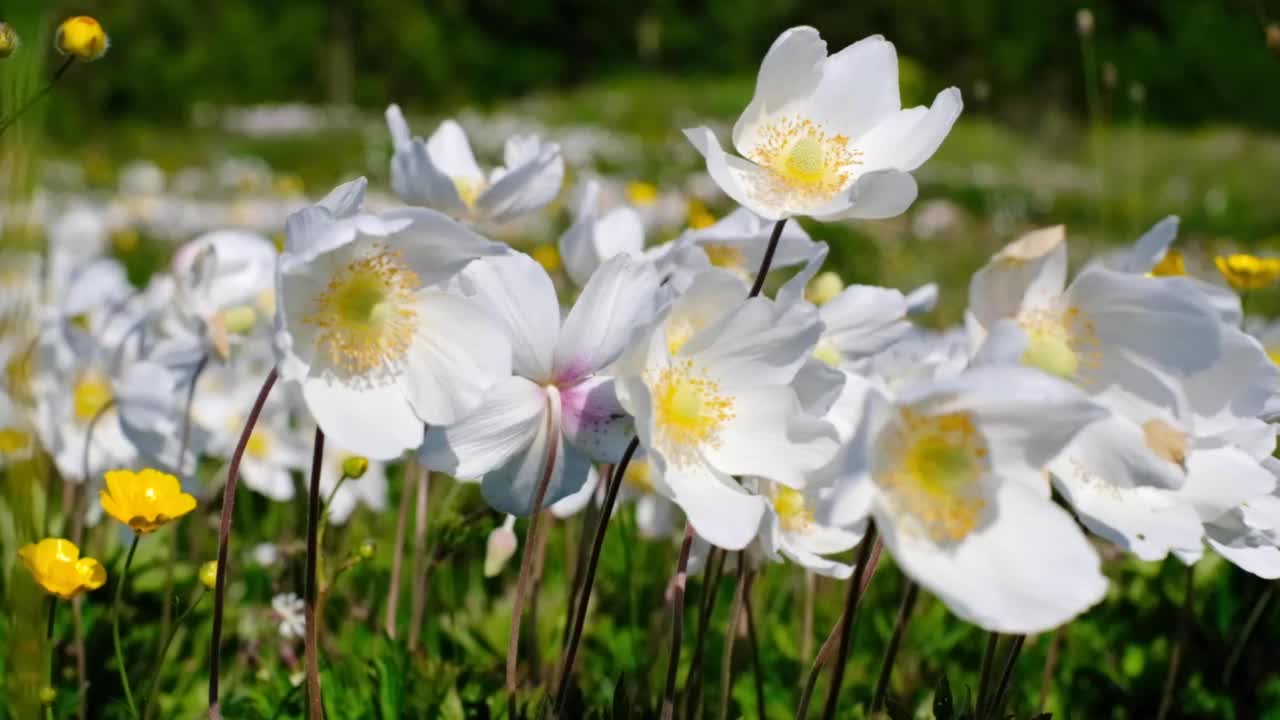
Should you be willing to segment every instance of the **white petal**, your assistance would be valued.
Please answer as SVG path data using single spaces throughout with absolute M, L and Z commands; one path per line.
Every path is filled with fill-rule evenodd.
M 397 384 L 393 383 L 369 388 L 359 388 L 347 385 L 328 377 L 309 377 L 302 381 L 302 395 L 312 416 L 321 429 L 337 443 L 355 453 L 377 460 L 388 460 L 396 458 L 406 450 L 420 446 L 423 436 L 423 424 L 416 416 Z
M 799 404 L 792 389 L 785 386 L 762 386 L 733 393 L 733 415 L 720 430 L 718 443 L 704 450 L 708 462 L 717 470 L 727 475 L 756 475 L 792 487 L 803 487 L 805 474 L 824 466 L 833 458 L 838 446 L 838 438 L 833 426 L 799 413 Z
M 662 475 L 674 494 L 674 500 L 684 511 L 697 534 L 712 544 L 727 550 L 741 550 L 755 537 L 766 509 L 766 502 L 762 497 L 748 493 L 729 478 L 721 476 L 704 465 L 697 463 L 681 467 L 664 467 L 656 454 L 652 452 L 649 456 L 655 470 L 663 470 Z
M 1237 519 L 1228 526 L 1212 524 L 1206 526 L 1206 540 L 1215 551 L 1237 566 L 1259 577 L 1270 580 L 1280 578 L 1280 548 L 1277 548 L 1273 538 L 1268 538 L 1243 526 Z
M 847 288 L 822 306 L 818 312 L 824 325 L 823 340 L 830 343 L 839 350 L 846 359 L 855 359 L 879 352 L 898 340 L 909 331 L 911 326 L 905 319 L 907 308 L 906 300 L 900 291 L 872 286 L 855 285 Z
M 1100 571 L 1100 558 L 1066 512 L 1019 482 L 1004 482 L 997 493 L 995 518 L 951 547 L 940 548 L 927 538 L 900 532 L 886 513 L 876 512 L 885 545 L 904 572 L 944 602 L 957 617 L 990 631 L 1013 634 L 1039 633 L 1063 624 L 1103 599 L 1108 582 Z
M 1084 525 L 1092 532 L 1148 561 L 1163 559 L 1170 551 L 1200 549 L 1203 531 L 1200 517 L 1190 505 L 1180 502 L 1172 492 L 1154 487 L 1118 487 L 1088 474 L 1079 467 L 1063 466 L 1060 460 L 1054 464 L 1054 484 L 1064 496 Z
M 820 325 L 816 310 L 799 306 L 787 308 L 787 322 L 780 322 L 777 314 L 778 308 L 768 299 L 756 296 L 731 310 L 719 321 L 693 336 L 680 351 L 679 356 L 691 359 L 695 366 L 709 368 L 724 391 L 732 393 L 741 388 L 789 384 L 809 356 L 818 339 Z
M 252 490 L 276 502 L 285 502 L 291 500 L 295 494 L 295 488 L 292 476 L 288 469 L 278 465 L 262 462 L 250 457 L 243 457 L 240 469 L 240 477 L 243 483 Z
M 1024 309 L 1044 306 L 1061 294 L 1065 286 L 1067 267 L 1067 250 L 1064 227 L 1059 225 L 1030 232 L 1005 247 L 972 277 L 969 289 L 969 308 L 979 322 L 989 330 L 991 325 L 1002 319 L 1015 317 Z
M 1179 225 L 1179 216 L 1170 215 L 1159 221 L 1138 239 L 1119 267 L 1122 271 L 1134 273 L 1148 273 L 1165 256 L 1169 247 L 1176 238 Z
M 705 127 L 685 129 L 685 135 L 706 161 L 707 170 L 720 189 L 737 202 L 763 218 L 774 221 L 787 217 L 791 214 L 784 206 L 765 202 L 766 198 L 747 190 L 751 187 L 766 187 L 769 181 L 766 171 L 747 161 L 725 154 L 718 140 L 712 131 Z
M 815 89 L 822 78 L 823 67 L 827 60 L 827 45 L 814 28 L 802 26 L 788 29 L 775 40 L 763 60 L 758 74 L 753 98 L 736 123 L 733 132 L 733 140 L 740 153 L 754 146 L 756 126 L 762 119 L 777 112 L 790 103 L 805 100 Z
M 541 388 L 524 378 L 511 377 L 493 387 L 476 410 L 452 425 L 429 428 L 418 452 L 420 461 L 428 469 L 446 472 L 458 478 L 477 478 L 507 463 L 511 458 L 527 449 L 541 426 L 545 424 L 546 394 Z
M 526 254 L 512 251 L 497 257 L 482 259 L 471 264 L 464 272 L 463 283 L 467 293 L 501 323 L 511 341 L 513 372 L 541 383 L 552 378 L 553 356 L 560 331 L 560 308 L 553 283 L 543 267 Z
M 847 191 L 828 206 L 811 212 L 812 217 L 823 221 L 849 218 L 862 219 L 882 219 L 895 217 L 906 211 L 918 196 L 918 189 L 915 179 L 908 173 L 893 168 L 869 172 L 860 176 Z
M 808 101 L 808 111 L 813 115 L 812 120 L 822 124 L 829 134 L 841 134 L 853 139 L 860 138 L 883 120 L 900 109 L 898 59 L 893 44 L 874 34 L 857 42 L 830 56 L 822 66 L 821 80 Z M 894 166 L 904 170 L 914 169 L 909 167 Z
M 1188 477 L 1186 482 L 1177 492 L 1178 496 L 1193 506 L 1203 521 L 1210 523 L 1243 503 L 1270 494 L 1276 486 L 1276 479 L 1253 458 L 1241 450 L 1231 447 L 1222 447 L 1206 450 L 1194 449 L 1187 458 Z
M 480 488 L 485 498 L 494 508 L 505 513 L 524 516 L 529 514 L 538 485 L 546 477 L 547 489 L 543 507 L 547 507 L 579 490 L 586 481 L 590 466 L 589 460 L 564 442 L 559 429 L 559 397 L 553 393 L 548 396 L 548 413 L 543 416 L 547 419 L 539 428 L 526 452 L 519 454 L 504 466 L 485 475 Z
M 567 440 L 589 457 L 599 462 L 617 462 L 621 457 L 634 432 L 634 422 L 622 406 L 616 395 L 615 381 L 611 378 L 597 376 L 591 379 L 561 389 L 562 411 L 561 426 Z
M 508 141 L 508 162 L 515 160 L 523 161 L 517 166 L 508 165 L 508 171 L 481 194 L 476 201 L 477 209 L 486 217 L 495 223 L 505 223 L 545 205 L 555 199 L 560 190 L 564 175 L 564 162 L 557 144 L 551 143 L 542 144 L 535 138 L 513 138 Z M 527 150 L 512 151 L 511 143 L 522 143 L 526 145 L 531 141 L 536 149 L 536 155 L 527 156 Z
M 453 280 L 460 271 L 476 258 L 500 256 L 511 252 L 509 247 L 486 239 L 444 214 L 429 208 L 400 208 L 383 213 L 380 217 L 396 226 L 396 232 L 388 239 L 394 250 L 400 252 L 423 286 L 441 285 Z
M 423 422 L 433 425 L 452 423 L 471 412 L 480 404 L 486 391 L 511 373 L 511 345 L 495 320 L 474 302 L 441 291 L 425 290 L 418 293 L 419 324 L 406 358 L 406 365 L 400 384 L 414 411 Z
M 430 160 L 438 170 L 449 177 L 462 178 L 477 182 L 484 182 L 484 175 L 476 161 L 465 132 L 457 122 L 452 119 L 445 119 L 429 138 L 426 147 Z
M 863 152 L 862 161 L 865 169 L 894 168 L 909 172 L 918 168 L 932 156 L 949 133 L 963 108 L 960 91 L 953 87 L 939 92 L 929 109 L 919 107 L 887 114 L 880 119 L 874 127 L 856 142 L 856 147 Z
M 619 357 L 640 327 L 651 322 L 655 309 L 653 304 L 658 288 L 658 278 L 651 264 L 622 255 L 610 259 L 592 276 L 566 318 L 554 354 L 554 378 L 558 384 L 570 384 L 588 376 L 607 366 Z

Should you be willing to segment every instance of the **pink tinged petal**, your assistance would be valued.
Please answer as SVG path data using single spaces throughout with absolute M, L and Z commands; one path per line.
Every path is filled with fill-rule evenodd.
M 524 453 L 517 454 L 511 461 L 484 476 L 481 485 L 482 493 L 489 504 L 501 512 L 523 516 L 530 513 L 538 485 L 546 478 L 547 488 L 542 507 L 547 507 L 579 490 L 585 482 L 590 468 L 590 461 L 565 443 L 559 427 L 560 415 L 560 402 L 558 393 L 553 388 L 547 395 L 547 411 L 543 415 L 544 422 L 540 424 L 532 442 Z
M 612 463 L 619 460 L 634 431 L 634 423 L 620 403 L 615 393 L 615 382 L 612 378 L 596 377 L 568 387 L 561 389 L 562 410 L 561 427 L 568 441 L 593 460 Z
M 883 169 L 863 174 L 842 194 L 833 199 L 828 205 L 814 210 L 808 214 L 818 220 L 855 219 L 883 219 L 895 217 L 906 211 L 918 196 L 918 188 L 915 180 L 909 173 L 893 169 Z
M 468 267 L 463 277 L 463 287 L 477 304 L 485 308 L 494 319 L 500 322 L 510 341 L 512 349 L 512 371 L 539 383 L 552 379 L 552 361 L 560 331 L 560 308 L 552 281 L 541 265 L 523 253 L 509 252 L 501 256 L 479 260 Z
M 707 170 L 720 189 L 737 202 L 765 219 L 775 221 L 791 215 L 790 211 L 783 206 L 762 201 L 758 193 L 751 192 L 749 188 L 766 187 L 771 182 L 769 172 L 745 160 L 725 154 L 713 132 L 705 127 L 685 129 L 685 135 L 706 161 Z
M 805 474 L 823 467 L 833 458 L 838 448 L 838 438 L 834 427 L 822 421 L 800 414 L 798 402 L 793 391 L 787 386 L 763 386 L 736 392 L 733 397 L 733 415 L 720 429 L 717 442 L 704 447 L 705 459 L 716 470 L 727 475 L 756 475 L 792 487 L 803 487 Z
M 755 538 L 767 506 L 765 499 L 747 492 L 731 479 L 700 463 L 694 463 L 683 467 L 666 466 L 662 474 L 665 482 L 674 494 L 673 500 L 685 513 L 697 534 L 712 544 L 727 550 L 741 550 Z M 655 470 L 664 469 L 658 453 L 650 453 L 649 458 Z
M 804 26 L 787 29 L 775 40 L 763 60 L 758 74 L 753 98 L 735 124 L 732 136 L 735 147 L 742 153 L 754 146 L 756 126 L 764 118 L 791 104 L 802 102 L 812 93 L 822 79 L 823 66 L 827 59 L 827 45 L 815 28 Z
M 658 287 L 657 274 L 649 263 L 623 255 L 610 259 L 595 272 L 567 316 L 554 348 L 554 379 L 559 385 L 573 383 L 613 363 L 630 343 L 639 328 L 651 322 L 655 313 L 654 300 Z
M 446 425 L 457 421 L 477 408 L 487 391 L 511 373 L 511 345 L 493 317 L 472 301 L 439 291 L 425 290 L 418 294 L 419 321 L 412 344 L 405 358 L 405 367 L 399 383 L 420 421 L 432 425 Z
M 821 79 L 807 103 L 811 119 L 822 124 L 829 134 L 840 134 L 856 140 L 871 130 L 884 119 L 900 109 L 898 59 L 893 45 L 877 34 L 863 39 L 826 58 L 821 70 Z M 912 168 L 894 166 L 907 171 Z
M 396 383 L 363 388 L 346 384 L 331 377 L 310 377 L 302 381 L 302 395 L 311 414 L 322 431 L 337 443 L 355 453 L 377 460 L 395 459 L 407 449 L 415 448 L 422 443 L 423 427 Z
M 495 385 L 476 410 L 451 425 L 429 428 L 418 452 L 421 463 L 428 469 L 442 471 L 463 479 L 477 478 L 505 464 L 518 454 L 526 451 L 545 422 L 547 396 L 543 389 L 522 377 L 511 377 Z
M 899 532 L 892 516 L 882 509 L 877 510 L 877 523 L 886 547 L 904 572 L 941 600 L 957 617 L 990 631 L 1014 634 L 1040 633 L 1066 623 L 1104 598 L 1108 582 L 1100 571 L 1100 559 L 1069 514 L 1019 481 L 1003 483 L 994 498 L 995 514 L 992 520 L 949 547 L 940 547 L 923 535 Z

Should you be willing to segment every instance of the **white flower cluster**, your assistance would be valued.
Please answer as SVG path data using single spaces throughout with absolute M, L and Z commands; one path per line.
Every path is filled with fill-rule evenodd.
M 1091 533 L 1148 561 L 1171 553 L 1191 564 L 1209 547 L 1251 573 L 1280 577 L 1280 506 L 1272 415 L 1279 406 L 1280 374 L 1260 342 L 1245 332 L 1237 296 L 1203 282 L 1151 272 L 1174 239 L 1176 221 L 1162 221 L 1118 261 L 1091 263 L 1070 279 L 1064 229 L 1038 230 L 1008 245 L 973 276 L 964 328 L 933 334 L 910 320 L 937 292 L 843 285 L 821 269 L 828 251 L 792 218 L 823 220 L 896 217 L 916 199 L 915 171 L 939 148 L 962 109 L 958 90 L 943 90 L 929 107 L 901 108 L 894 45 L 871 36 L 831 56 L 815 29 L 783 32 L 763 60 L 753 98 L 732 129 L 733 156 L 704 127 L 685 131 L 718 187 L 742 208 L 659 246 L 645 247 L 646 220 L 631 207 L 607 207 L 589 185 L 558 248 L 565 275 L 559 287 L 541 262 L 481 234 L 538 212 L 559 195 L 566 168 L 558 145 L 527 134 L 508 138 L 501 168 L 481 170 L 460 124 L 446 120 L 426 141 L 413 136 L 397 106 L 389 108 L 392 188 L 408 207 L 366 211 L 364 180 L 352 181 L 289 217 L 282 252 L 257 235 L 216 231 L 179 248 L 170 270 L 134 292 L 119 264 L 98 258 L 5 260 L 4 306 L 31 309 L 37 342 L 0 348 L 14 386 L 0 407 L 0 427 L 18 437 L 29 422 L 66 477 L 82 479 L 139 458 L 186 470 L 198 455 L 230 456 L 262 378 L 275 366 L 287 389 L 270 399 L 247 442 L 242 470 L 248 487 L 279 501 L 293 497 L 293 472 L 308 465 L 306 435 L 315 423 L 335 448 L 323 476 L 336 483 L 343 452 L 375 460 L 333 512 L 339 523 L 358 502 L 379 510 L 387 504 L 384 464 L 413 451 L 422 467 L 479 483 L 485 500 L 504 514 L 527 515 L 539 501 L 563 516 L 592 503 L 612 466 L 648 537 L 669 537 L 678 509 L 701 540 L 844 579 L 852 568 L 832 557 L 857 545 L 872 522 L 900 568 L 965 620 L 1001 633 L 1037 633 L 1067 621 L 1103 598 L 1107 585 Z M 769 268 L 800 268 L 771 295 L 759 293 Z

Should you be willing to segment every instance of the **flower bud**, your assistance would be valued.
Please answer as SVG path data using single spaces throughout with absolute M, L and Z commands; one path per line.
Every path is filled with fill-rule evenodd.
M 235 334 L 243 334 L 252 330 L 257 321 L 257 313 L 253 306 L 242 305 L 229 308 L 221 312 L 223 325 L 228 333 Z
M 820 306 L 834 298 L 844 290 L 844 283 L 838 274 L 832 271 L 824 271 L 810 281 L 805 291 L 805 296 L 807 300 L 815 305 Z
M 1091 10 L 1087 8 L 1080 8 L 1076 14 L 1076 24 L 1078 32 L 1082 37 L 1088 37 L 1092 35 L 1095 23 L 1093 14 Z
M 48 686 L 45 686 L 40 688 L 38 696 L 41 704 L 44 705 L 52 705 L 55 701 L 57 697 L 56 689 Z
M 0 59 L 6 58 L 12 55 L 18 48 L 20 44 L 19 36 L 13 27 L 4 22 L 0 22 Z
M 1265 32 L 1266 43 L 1269 49 L 1276 53 L 1280 53 L 1280 22 L 1273 22 L 1266 25 Z
M 503 525 L 496 528 L 491 532 L 487 540 L 484 564 L 484 577 L 495 577 L 500 573 L 503 567 L 516 551 L 518 542 L 514 529 L 515 516 L 508 516 L 507 520 Z
M 202 564 L 199 571 L 199 579 L 202 584 L 210 590 L 216 589 L 217 569 L 217 561 L 209 561 Z
M 96 19 L 86 16 L 76 16 L 65 21 L 58 27 L 55 39 L 55 46 L 60 53 L 73 57 L 83 62 L 90 62 L 100 59 L 107 51 L 110 39 Z
M 376 543 L 370 539 L 365 539 L 360 545 L 357 552 L 360 558 L 364 560 L 369 560 L 373 558 L 376 552 Z
M 359 479 L 365 474 L 368 468 L 369 461 L 365 457 L 352 455 L 345 458 L 342 463 L 342 470 L 345 477 L 352 479 Z

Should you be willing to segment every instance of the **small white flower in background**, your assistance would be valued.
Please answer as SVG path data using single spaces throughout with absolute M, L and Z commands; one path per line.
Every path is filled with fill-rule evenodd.
M 644 226 L 639 214 L 633 208 L 626 206 L 615 207 L 605 212 L 599 211 L 600 182 L 594 179 L 587 182 L 579 200 L 574 221 L 559 239 L 558 248 L 565 271 L 578 287 L 583 287 L 600 265 L 616 255 L 625 254 L 638 257 L 644 253 Z
M 832 486 L 813 483 L 800 490 L 768 481 L 760 481 L 759 492 L 769 500 L 760 531 L 760 545 L 764 554 L 776 562 L 784 557 L 819 574 L 841 579 L 848 578 L 852 572 L 852 566 L 823 556 L 843 552 L 855 546 L 863 537 L 864 524 L 857 524 L 856 530 L 824 525 L 817 517 L 815 509 L 829 502 Z
M 181 338 L 161 341 L 143 360 L 132 363 L 124 369 L 117 383 L 118 409 L 121 428 L 147 464 L 169 469 L 180 476 L 187 476 L 194 472 L 199 457 L 208 443 L 208 434 L 192 420 L 188 426 L 186 402 L 194 372 L 205 350 Z
M 1102 599 L 1107 583 L 1100 571 L 1100 560 L 1069 514 L 1052 502 L 1043 466 L 1061 451 L 1081 429 L 1104 414 L 1072 385 L 1037 370 L 1009 366 L 972 369 L 951 379 L 920 383 L 894 399 L 853 375 L 848 382 L 862 382 L 866 411 L 831 502 L 818 505 L 817 521 L 830 526 L 849 527 L 871 514 L 887 548 L 903 572 L 941 599 L 958 617 L 990 631 L 1033 634 L 1060 625 Z
M 799 306 L 785 306 L 761 297 L 745 300 L 745 286 L 736 275 L 714 269 L 696 277 L 689 291 L 678 298 L 642 340 L 633 344 L 618 365 L 618 399 L 635 420 L 637 434 L 647 451 L 653 475 L 685 512 L 695 531 L 714 545 L 731 550 L 741 549 L 755 537 L 766 506 L 765 499 L 744 489 L 732 476 L 750 473 L 792 487 L 802 487 L 805 473 L 824 466 L 837 451 L 836 431 L 827 423 L 803 414 L 795 393 L 789 386 L 815 345 L 820 328 L 816 313 Z
M 31 419 L 25 411 L 16 405 L 4 391 L 0 389 L 0 468 L 6 467 L 12 462 L 29 458 L 36 448 L 36 439 L 34 430 L 31 425 Z
M 264 325 L 261 321 L 274 315 L 274 276 L 278 253 L 271 241 L 254 233 L 238 231 L 215 231 L 184 244 L 174 252 L 172 264 L 176 295 L 174 306 L 177 322 L 195 326 L 189 330 L 207 338 L 210 345 L 223 359 L 228 356 L 233 341 Z
M 376 513 L 385 510 L 388 504 L 388 488 L 385 463 L 377 461 L 368 461 L 361 477 L 348 477 L 334 493 L 335 487 L 344 474 L 344 463 L 355 455 L 344 450 L 335 443 L 326 442 L 320 482 L 322 501 L 332 496 L 328 509 L 328 521 L 336 526 L 345 524 L 357 507 L 362 506 Z
M 456 218 L 496 224 L 507 223 L 543 207 L 558 196 L 564 176 L 564 164 L 558 145 L 542 141 L 535 135 L 514 135 L 507 140 L 504 150 L 504 166 L 496 168 L 486 176 L 477 163 L 464 129 L 453 119 L 444 120 L 427 141 L 411 136 L 408 126 L 398 106 L 393 104 L 385 112 L 394 147 L 391 165 L 392 188 L 406 203 L 429 206 Z
M 423 423 L 434 425 L 452 423 L 475 409 L 492 386 L 510 374 L 511 346 L 498 324 L 479 304 L 445 289 L 474 258 L 504 251 L 503 247 L 484 239 L 437 212 L 413 207 L 374 215 L 360 212 L 366 182 L 362 179 L 339 187 L 318 205 L 291 215 L 287 227 L 287 243 L 278 265 L 275 347 L 282 379 L 298 384 L 308 409 L 320 428 L 337 444 L 370 459 L 391 459 L 422 443 Z
M 305 634 L 305 602 L 295 592 L 276 594 L 272 599 L 271 605 L 279 625 L 279 633 L 281 637 L 287 640 L 301 639 Z
M 751 282 L 759 268 L 775 225 L 745 208 L 739 208 L 706 228 L 687 230 L 668 245 L 654 248 L 651 253 L 663 274 L 671 277 L 670 282 L 678 289 L 686 289 L 696 273 L 711 267 L 718 267 L 735 273 L 747 282 Z M 807 232 L 797 223 L 788 223 L 780 236 L 770 268 L 778 269 L 810 262 L 817 256 L 825 257 L 825 247 L 811 240 Z
M 273 543 L 265 542 L 255 545 L 252 551 L 252 555 L 254 562 L 261 566 L 267 567 L 275 564 L 280 560 L 281 554 L 278 546 Z
M 820 219 L 893 217 L 907 210 L 918 190 L 910 173 L 931 157 L 948 133 L 963 107 L 958 89 L 949 88 L 939 93 L 931 108 L 901 109 L 898 82 L 898 64 L 894 46 L 879 36 L 870 36 L 828 57 L 826 44 L 812 27 L 795 27 L 782 33 L 765 56 L 758 75 L 754 97 L 733 128 L 733 144 L 743 158 L 726 155 L 713 132 L 704 127 L 684 131 L 706 161 L 708 172 L 727 195 L 769 221 L 799 215 Z
M 512 377 L 498 384 L 476 411 L 453 425 L 431 428 L 418 455 L 424 466 L 463 478 L 480 478 L 485 499 L 500 512 L 524 516 L 530 512 L 537 486 L 548 475 L 545 504 L 550 505 L 579 490 L 587 479 L 592 461 L 613 462 L 619 459 L 628 441 L 629 418 L 616 399 L 613 379 L 605 370 L 629 345 L 638 327 L 651 320 L 658 281 L 651 265 L 625 256 L 616 256 L 598 268 L 563 321 L 553 284 L 543 268 L 524 254 L 514 253 L 501 257 L 484 259 L 470 266 L 461 278 L 463 287 L 505 324 L 514 352 Z

